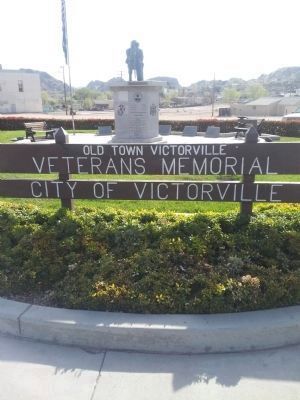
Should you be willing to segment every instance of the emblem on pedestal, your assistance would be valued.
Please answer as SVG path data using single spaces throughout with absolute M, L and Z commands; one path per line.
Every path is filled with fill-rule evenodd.
M 120 104 L 117 109 L 117 115 L 119 116 L 123 116 L 123 115 L 125 112 L 125 105 L 121 104 Z

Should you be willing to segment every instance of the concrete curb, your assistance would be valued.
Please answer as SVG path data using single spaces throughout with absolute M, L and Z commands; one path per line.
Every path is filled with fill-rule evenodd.
M 270 310 L 229 314 L 199 315 L 149 315 L 73 310 L 37 306 L 13 301 L 0 298 L 0 332 L 6 334 L 48 342 L 85 347 L 101 350 L 105 349 L 156 352 L 165 353 L 206 353 L 244 351 L 273 348 L 300 343 L 300 306 L 295 306 Z

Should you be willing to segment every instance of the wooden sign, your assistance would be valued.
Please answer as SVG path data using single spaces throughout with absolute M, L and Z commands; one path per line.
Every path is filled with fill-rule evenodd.
M 279 143 L 183 144 L 66 144 L 63 132 L 56 144 L 0 144 L 0 172 L 13 173 L 58 174 L 58 180 L 22 179 L 0 180 L 0 197 L 56 198 L 61 199 L 62 206 L 72 208 L 73 199 L 141 200 L 214 201 L 241 202 L 241 212 L 248 214 L 252 212 L 252 202 L 269 202 L 273 203 L 286 202 L 300 203 L 300 183 L 285 183 L 279 182 L 255 183 L 255 175 L 300 174 L 300 143 Z M 241 175 L 241 182 L 233 181 L 224 182 L 163 180 L 159 181 L 151 180 L 70 180 L 70 174 L 115 175 L 218 175 Z
M 92 174 L 147 175 L 155 174 L 164 175 L 217 175 L 300 174 L 300 143 L 241 143 L 237 144 L 175 144 L 119 145 L 67 144 L 0 144 L 0 172 L 18 172 L 44 174 L 49 173 Z
M 244 184 L 240 182 L 212 182 L 206 181 L 202 182 L 186 181 L 118 181 L 70 180 L 66 181 L 54 180 L 7 180 L 5 181 L 0 181 L 0 196 L 19 197 L 73 199 L 130 200 L 163 200 L 212 201 L 241 202 L 299 202 L 300 198 L 300 183 L 262 183 Z

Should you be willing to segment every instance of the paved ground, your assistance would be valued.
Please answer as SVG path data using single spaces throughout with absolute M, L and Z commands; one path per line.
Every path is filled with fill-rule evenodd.
M 172 121 L 176 120 L 185 121 L 193 121 L 199 119 L 206 119 L 212 117 L 212 106 L 210 105 L 208 106 L 185 107 L 175 108 L 165 108 L 160 109 L 159 116 L 159 121 Z M 85 111 L 78 111 L 74 117 L 75 121 L 78 119 L 114 119 L 114 114 L 113 110 L 108 110 L 106 111 L 93 112 Z M 47 118 L 51 118 L 70 119 L 70 115 L 66 116 L 63 112 L 55 112 L 46 114 L 40 113 L 11 114 L 0 114 L 0 118 L 3 117 L 16 116 L 28 118 L 40 118 L 41 120 Z M 218 118 L 219 112 L 219 107 L 229 107 L 225 104 L 217 104 L 214 108 L 213 114 L 213 118 Z M 257 117 L 258 119 L 263 118 L 267 120 L 281 120 L 282 117 Z M 221 119 L 235 119 L 238 117 L 229 117 L 225 118 L 223 117 Z
M 75 348 L 44 344 L 0 336 L 0 400 L 107 400 L 201 400 L 300 400 L 300 345 L 273 350 L 243 353 L 200 355 L 165 355 L 106 351 L 94 353 Z
M 195 120 L 201 118 L 211 118 L 212 114 L 212 105 L 208 106 L 187 107 L 177 108 L 170 108 L 160 109 L 159 119 L 162 121 L 167 120 Z M 92 118 L 113 119 L 114 117 L 114 110 L 108 110 L 106 111 L 96 112 L 82 111 L 78 111 L 74 117 L 74 119 L 94 119 Z M 0 117 L 17 116 L 28 118 L 55 118 L 68 119 L 70 118 L 69 114 L 67 117 L 63 112 L 57 112 L 55 113 L 49 113 L 45 114 L 41 113 L 9 114 L 0 114 Z M 217 105 L 214 109 L 214 117 L 218 117 L 218 111 L 219 107 L 223 107 L 225 105 Z

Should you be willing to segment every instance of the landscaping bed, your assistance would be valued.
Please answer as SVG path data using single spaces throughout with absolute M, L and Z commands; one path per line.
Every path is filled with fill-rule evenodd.
M 72 212 L 61 209 L 57 211 L 43 209 L 33 206 L 9 205 L 4 201 L 0 206 L 0 296 L 51 306 L 82 309 L 147 313 L 209 313 L 245 311 L 300 304 L 300 206 L 276 206 L 268 205 L 257 207 L 253 216 L 249 219 L 235 212 L 182 214 L 149 212 L 145 211 L 130 212 L 81 207 Z

